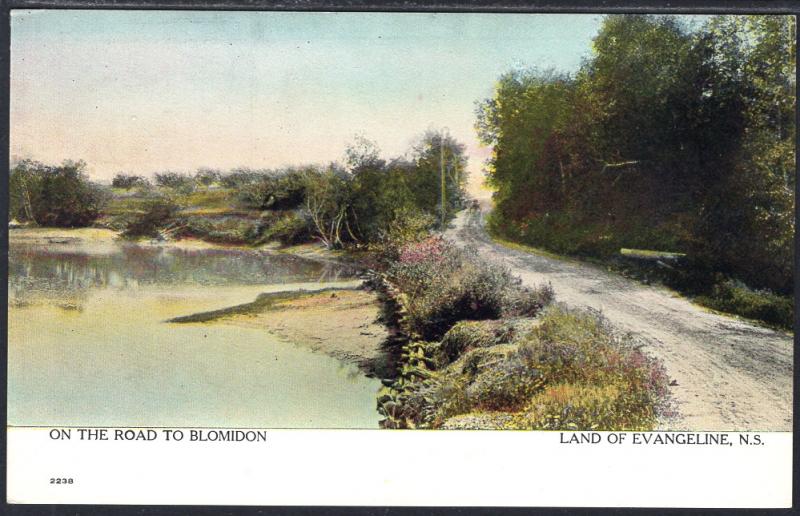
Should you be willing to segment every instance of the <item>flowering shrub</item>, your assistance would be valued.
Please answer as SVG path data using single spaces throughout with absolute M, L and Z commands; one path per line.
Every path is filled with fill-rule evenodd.
M 480 428 L 604 430 L 652 429 L 668 408 L 668 379 L 662 365 L 642 352 L 631 337 L 617 334 L 603 317 L 591 311 L 578 311 L 551 304 L 555 295 L 549 285 L 532 288 L 523 287 L 505 267 L 482 261 L 473 250 L 460 250 L 438 236 L 401 245 L 386 274 L 402 307 L 401 326 L 413 340 L 404 346 L 398 380 L 381 391 L 378 408 L 387 417 L 382 424 L 389 428 Z
M 526 333 L 516 332 L 511 342 L 491 345 L 490 339 L 482 338 L 477 346 L 468 349 L 456 360 L 433 374 L 429 379 L 407 390 L 408 406 L 414 408 L 404 413 L 412 426 L 456 428 L 483 428 L 481 414 L 492 414 L 490 428 L 566 430 L 651 430 L 660 416 L 668 413 L 668 379 L 662 365 L 639 350 L 631 337 L 617 335 L 604 319 L 596 313 L 579 311 L 553 306 L 542 316 L 541 321 Z M 453 328 L 463 332 L 464 322 Z M 445 340 L 453 338 L 453 330 Z
M 445 253 L 450 250 L 449 245 L 439 236 L 433 236 L 424 240 L 408 244 L 401 248 L 398 260 L 401 264 L 409 265 L 420 264 L 441 264 L 445 259 Z
M 398 260 L 390 266 L 387 276 L 408 299 L 407 308 L 406 329 L 412 334 L 427 340 L 438 340 L 456 323 L 463 320 L 497 319 L 502 315 L 515 290 L 520 288 L 506 267 L 481 261 L 474 251 L 461 250 L 439 237 L 432 237 L 420 242 L 408 244 L 400 249 Z

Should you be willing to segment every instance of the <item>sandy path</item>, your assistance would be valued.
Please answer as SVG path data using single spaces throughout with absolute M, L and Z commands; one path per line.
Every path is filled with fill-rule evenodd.
M 661 430 L 792 431 L 792 384 L 793 336 L 732 318 L 710 313 L 663 288 L 648 286 L 611 273 L 592 265 L 560 260 L 510 249 L 492 242 L 483 229 L 482 214 L 463 211 L 445 235 L 460 245 L 472 245 L 485 257 L 505 264 L 528 285 L 550 282 L 555 290 L 557 299 L 571 306 L 599 309 L 618 329 L 634 333 L 644 341 L 646 350 L 663 361 L 670 377 L 678 384 L 671 388 L 680 415 L 674 420 L 662 422 Z

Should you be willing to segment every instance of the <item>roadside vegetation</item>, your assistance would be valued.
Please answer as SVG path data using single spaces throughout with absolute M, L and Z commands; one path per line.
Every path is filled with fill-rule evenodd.
M 624 15 L 607 17 L 594 42 L 594 54 L 572 76 L 545 70 L 515 70 L 500 77 L 493 97 L 479 103 L 477 128 L 484 142 L 494 147 L 489 166 L 489 182 L 496 192 L 488 229 L 496 236 L 563 254 L 599 259 L 634 276 L 655 279 L 692 296 L 705 305 L 790 328 L 793 320 L 793 264 L 795 165 L 795 24 L 789 16 L 712 16 L 699 27 L 686 27 L 676 17 Z M 632 260 L 621 253 L 623 247 L 684 256 L 665 268 L 656 260 Z
M 668 378 L 661 364 L 644 354 L 632 337 L 617 334 L 598 313 L 571 310 L 554 302 L 555 294 L 547 284 L 534 289 L 525 287 L 502 266 L 479 260 L 473 251 L 460 249 L 436 236 L 400 245 L 395 259 L 372 280 L 384 294 L 388 310 L 385 319 L 399 331 L 393 345 L 399 353 L 396 378 L 386 382 L 378 397 L 379 411 L 386 417 L 381 424 L 387 428 L 514 429 L 562 430 L 652 430 L 661 418 L 670 415 Z

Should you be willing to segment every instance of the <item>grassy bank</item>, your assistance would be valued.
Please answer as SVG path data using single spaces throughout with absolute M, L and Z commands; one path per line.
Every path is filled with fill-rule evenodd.
M 739 316 L 780 330 L 792 330 L 794 325 L 794 300 L 792 296 L 779 294 L 766 289 L 753 289 L 744 283 L 720 273 L 696 267 L 681 254 L 644 250 L 620 249 L 617 254 L 603 256 L 581 255 L 566 255 L 520 242 L 511 235 L 504 234 L 493 224 L 487 224 L 487 230 L 494 241 L 506 247 L 524 252 L 537 254 L 560 260 L 591 263 L 626 277 L 648 284 L 657 284 L 668 288 L 701 306 L 724 313 Z
M 387 428 L 589 430 L 652 429 L 667 411 L 668 381 L 662 365 L 643 353 L 631 338 L 619 335 L 596 313 L 571 310 L 554 302 L 554 294 L 549 286 L 527 289 L 503 267 L 480 260 L 477 255 L 456 248 L 436 237 L 402 246 L 389 264 L 372 280 L 383 293 L 386 312 L 383 319 L 395 329 L 396 336 L 391 345 L 399 358 L 395 377 L 387 381 L 378 396 L 378 409 L 385 417 L 382 425 Z

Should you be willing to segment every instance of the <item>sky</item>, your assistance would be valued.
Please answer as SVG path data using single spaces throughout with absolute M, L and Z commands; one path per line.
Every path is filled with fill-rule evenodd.
M 107 182 L 117 172 L 145 174 L 166 170 L 189 171 L 203 166 L 224 169 L 240 166 L 271 168 L 300 163 L 326 163 L 343 158 L 345 146 L 357 135 L 376 141 L 384 157 L 401 156 L 425 130 L 445 130 L 466 145 L 473 177 L 477 177 L 490 150 L 480 146 L 474 129 L 476 101 L 490 97 L 497 77 L 510 69 L 534 66 L 572 72 L 591 54 L 591 43 L 603 18 L 597 15 L 230 12 L 14 10 L 11 22 L 11 156 L 55 163 L 68 159 L 87 161 L 90 177 Z

